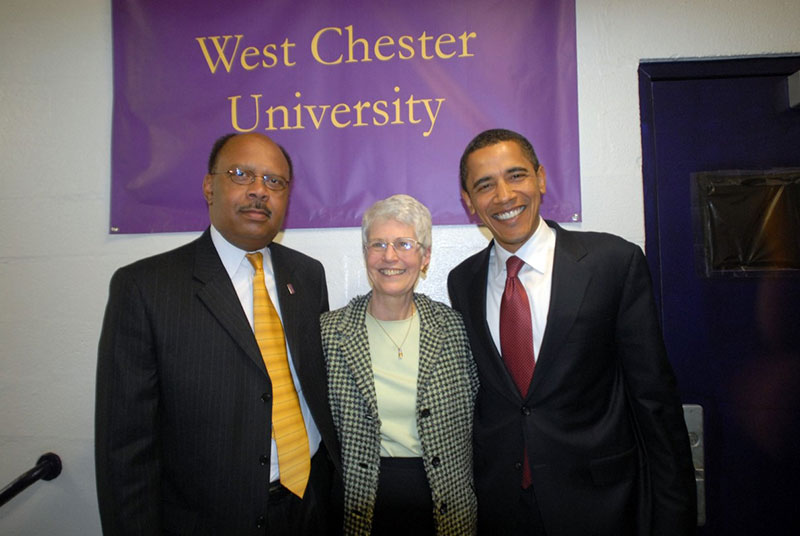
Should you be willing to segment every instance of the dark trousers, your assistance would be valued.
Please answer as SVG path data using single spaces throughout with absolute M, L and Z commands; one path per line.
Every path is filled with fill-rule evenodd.
M 533 486 L 530 486 L 526 489 L 520 489 L 519 502 L 515 512 L 515 520 L 513 536 L 544 536 L 546 535 L 534 491 Z
M 316 536 L 330 534 L 337 519 L 341 521 L 341 514 L 336 515 L 337 506 L 331 502 L 332 465 L 323 446 L 319 450 L 312 459 L 308 484 L 303 499 L 299 498 L 282 486 L 276 485 L 271 486 L 269 502 L 267 508 L 266 534 L 270 536 Z
M 381 458 L 379 481 L 372 526 L 372 536 L 391 536 L 398 535 L 435 536 L 435 525 L 433 517 L 433 506 L 430 488 L 421 458 L 391 458 Z

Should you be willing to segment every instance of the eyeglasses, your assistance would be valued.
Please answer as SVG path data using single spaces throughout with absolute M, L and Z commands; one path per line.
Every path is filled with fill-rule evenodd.
M 221 175 L 226 174 L 234 183 L 242 185 L 249 185 L 255 182 L 257 178 L 261 180 L 266 188 L 275 191 L 280 191 L 285 190 L 288 186 L 290 181 L 279 175 L 273 175 L 269 174 L 263 175 L 257 175 L 253 170 L 244 170 L 238 167 L 222 172 L 215 172 L 210 175 Z
M 407 254 L 420 248 L 422 244 L 417 240 L 410 238 L 398 238 L 391 242 L 380 239 L 375 239 L 369 242 L 365 246 L 365 250 L 378 254 L 382 254 L 387 251 L 388 247 L 392 246 L 395 252 L 399 255 Z

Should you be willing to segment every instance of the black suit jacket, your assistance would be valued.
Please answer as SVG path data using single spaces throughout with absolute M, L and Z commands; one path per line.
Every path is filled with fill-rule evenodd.
M 461 263 L 449 274 L 448 285 L 452 306 L 462 313 L 479 371 L 480 383 L 475 420 L 475 468 L 481 533 L 509 533 L 514 508 L 519 502 L 522 451 L 527 444 L 535 494 L 547 534 L 561 535 L 692 534 L 696 523 L 695 486 L 687 433 L 671 367 L 666 356 L 653 299 L 649 273 L 641 248 L 609 234 L 567 231 L 548 221 L 557 234 L 549 313 L 532 383 L 527 396 L 520 396 L 491 337 L 486 320 L 486 290 L 489 256 L 492 245 Z
M 259 523 L 266 514 L 270 473 L 271 385 L 251 327 L 207 230 L 199 239 L 175 250 L 140 261 L 118 270 L 112 278 L 98 354 L 95 446 L 98 496 L 103 529 L 106 534 L 265 534 Z M 319 333 L 319 315 L 329 309 L 324 269 L 318 261 L 273 242 L 270 247 L 287 343 L 306 399 L 332 459 L 338 463 L 338 446 L 327 399 L 326 375 Z

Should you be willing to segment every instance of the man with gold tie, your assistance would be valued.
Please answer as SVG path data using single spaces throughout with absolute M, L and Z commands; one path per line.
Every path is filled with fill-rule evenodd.
M 326 373 L 321 351 L 318 318 L 329 307 L 323 266 L 317 261 L 272 241 L 282 226 L 293 179 L 291 159 L 284 149 L 262 134 L 232 134 L 219 138 L 212 149 L 203 186 L 211 224 L 200 238 L 178 249 L 122 267 L 112 278 L 98 354 L 96 421 L 96 463 L 99 506 L 104 534 L 241 534 L 294 535 L 326 533 L 334 509 L 330 503 L 331 479 L 339 460 L 338 445 L 327 400 Z

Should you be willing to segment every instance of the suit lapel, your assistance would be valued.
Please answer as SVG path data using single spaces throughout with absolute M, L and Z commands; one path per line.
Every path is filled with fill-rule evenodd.
M 472 277 L 466 284 L 466 289 L 470 319 L 469 324 L 473 332 L 473 342 L 478 342 L 479 348 L 472 348 L 473 356 L 484 356 L 483 365 L 489 369 L 483 376 L 484 380 L 488 378 L 496 390 L 516 402 L 520 400 L 519 392 L 494 342 L 486 320 L 486 298 L 488 271 L 491 250 L 495 241 L 491 241 L 485 250 L 475 258 L 471 273 Z
M 300 315 L 308 314 L 308 310 L 314 310 L 310 304 L 306 304 L 304 297 L 306 291 L 299 282 L 294 282 L 295 266 L 287 259 L 287 250 L 279 244 L 273 242 L 269 246 L 274 276 L 285 337 L 295 366 L 295 370 L 299 370 L 297 358 L 301 353 L 302 335 L 299 331 L 304 324 Z
M 419 316 L 420 329 L 419 352 L 419 367 L 417 381 L 418 399 L 423 399 L 430 384 L 432 375 L 438 364 L 437 356 L 441 355 L 443 341 L 442 340 L 443 333 L 440 318 L 435 315 L 429 301 L 423 297 L 415 295 L 415 303 Z
M 556 357 L 577 316 L 592 274 L 581 262 L 588 253 L 574 234 L 566 231 L 556 224 L 547 222 L 556 232 L 556 244 L 554 258 L 552 283 L 549 310 L 544 334 L 537 361 L 532 385 L 529 394 L 535 391 L 538 384 L 545 380 L 549 368 L 556 365 Z
M 353 306 L 346 309 L 348 313 L 342 317 L 340 327 L 343 328 L 341 340 L 341 354 L 348 367 L 358 389 L 366 403 L 373 418 L 378 418 L 377 396 L 375 389 L 372 364 L 370 356 L 368 336 L 365 321 L 366 307 L 372 292 L 352 302 Z
M 266 375 L 266 370 L 252 330 L 230 279 L 217 253 L 210 236 L 208 228 L 197 242 L 194 277 L 201 285 L 197 293 L 198 298 L 203 302 L 211 313 L 261 371 Z

